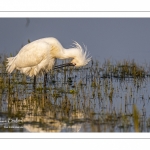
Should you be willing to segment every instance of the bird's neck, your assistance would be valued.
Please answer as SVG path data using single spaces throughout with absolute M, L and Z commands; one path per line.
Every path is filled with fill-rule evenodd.
M 76 49 L 75 48 L 71 48 L 69 49 L 65 49 L 63 50 L 63 54 L 60 56 L 63 56 L 59 59 L 61 59 L 74 58 L 76 53 Z

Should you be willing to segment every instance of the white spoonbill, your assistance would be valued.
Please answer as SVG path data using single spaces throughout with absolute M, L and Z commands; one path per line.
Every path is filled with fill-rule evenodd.
M 74 42 L 74 47 L 69 49 L 65 49 L 57 39 L 52 37 L 47 37 L 49 38 L 45 38 L 39 39 L 27 44 L 23 47 L 21 49 L 15 57 L 11 57 L 7 58 L 7 67 L 6 69 L 8 73 L 12 73 L 14 69 L 20 70 L 20 72 L 31 77 L 34 76 L 34 77 L 37 75 L 46 73 L 50 70 L 54 68 L 55 69 L 66 66 L 71 66 L 80 67 L 86 65 L 91 59 L 88 54 L 86 48 L 84 51 L 83 48 L 76 42 Z M 56 58 L 61 59 L 73 58 L 71 62 L 71 63 L 64 64 L 54 67 L 55 61 Z

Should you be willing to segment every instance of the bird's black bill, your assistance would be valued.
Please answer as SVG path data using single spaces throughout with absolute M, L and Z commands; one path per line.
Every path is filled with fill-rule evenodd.
M 74 66 L 74 64 L 70 63 L 65 63 L 67 64 L 62 64 L 54 67 L 54 69 L 57 69 L 68 66 Z

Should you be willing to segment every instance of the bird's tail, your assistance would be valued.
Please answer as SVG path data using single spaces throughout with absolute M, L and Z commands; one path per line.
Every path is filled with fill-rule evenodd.
M 8 73 L 12 73 L 15 68 L 16 67 L 14 62 L 16 58 L 17 57 L 10 57 L 8 58 L 7 59 L 7 63 L 6 68 L 7 66 L 6 70 Z

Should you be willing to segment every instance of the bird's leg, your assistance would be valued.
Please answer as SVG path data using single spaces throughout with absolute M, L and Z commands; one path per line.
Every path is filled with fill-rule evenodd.
M 44 99 L 47 99 L 47 93 L 46 95 L 47 91 L 46 93 L 46 87 L 47 77 L 47 73 L 45 73 L 44 78 Z
M 44 89 L 46 87 L 47 77 L 47 73 L 45 73 L 44 78 Z
M 34 80 L 33 85 L 34 90 L 35 90 L 36 84 L 36 76 L 34 76 Z

